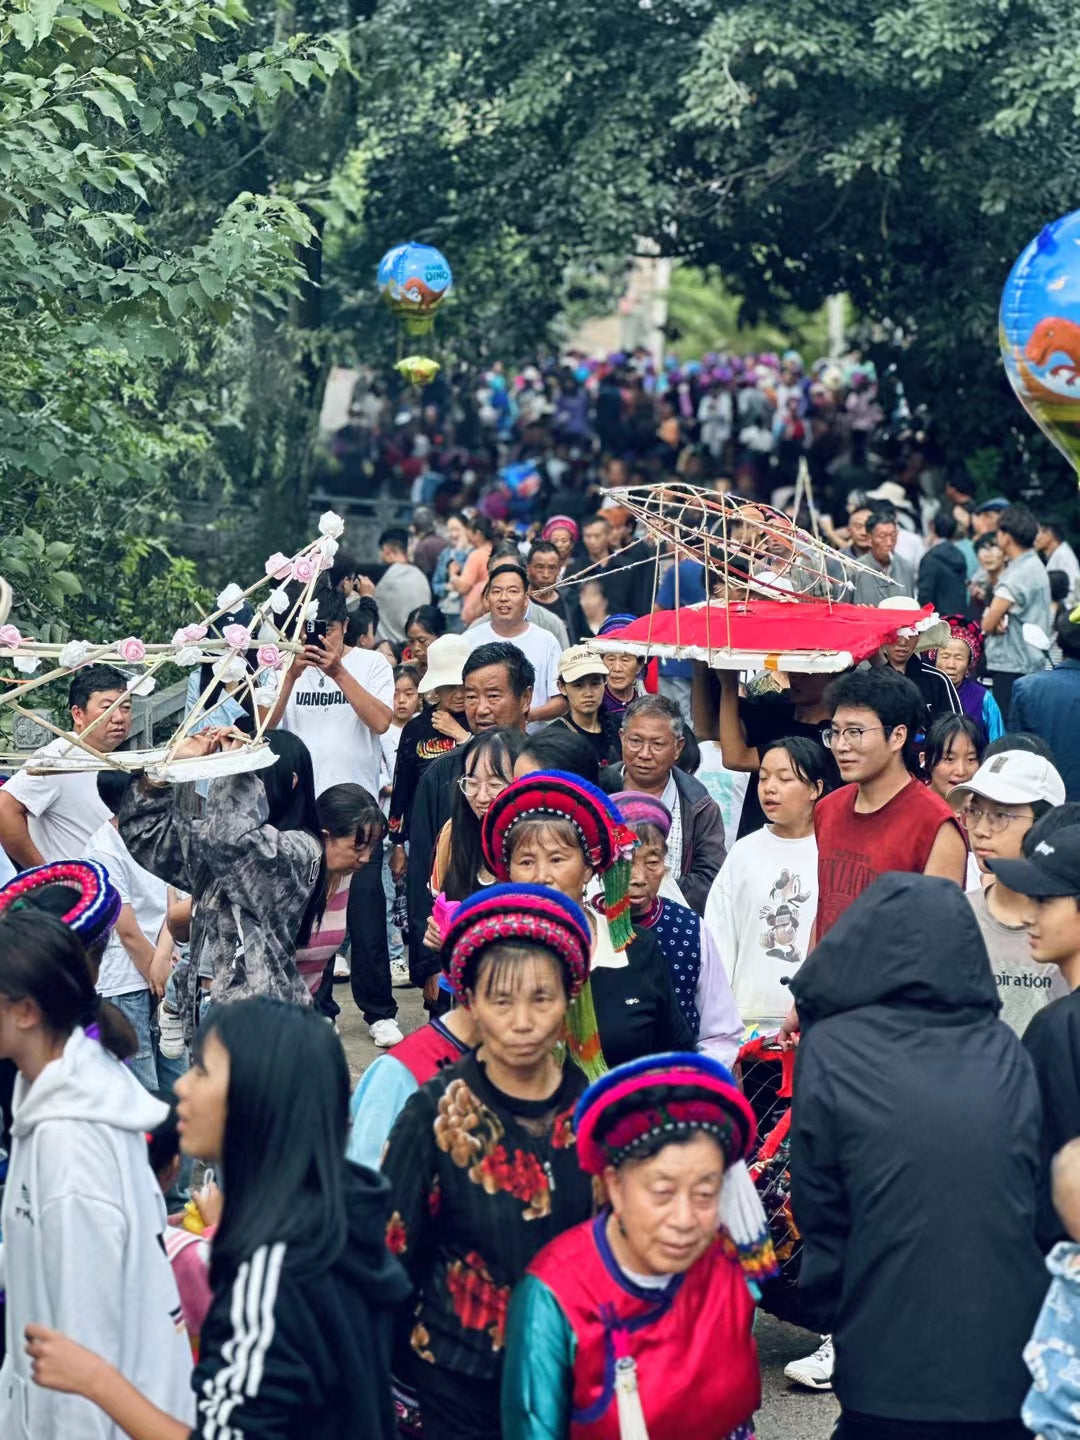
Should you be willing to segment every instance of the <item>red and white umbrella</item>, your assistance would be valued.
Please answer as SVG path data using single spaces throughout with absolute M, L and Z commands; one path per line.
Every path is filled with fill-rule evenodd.
M 664 658 L 700 660 L 717 669 L 831 673 L 849 669 L 904 633 L 923 632 L 940 621 L 930 605 L 916 609 L 880 609 L 868 606 L 820 601 L 787 602 L 752 598 L 744 602 L 702 604 L 651 613 L 588 644 L 591 650 L 646 653 Z

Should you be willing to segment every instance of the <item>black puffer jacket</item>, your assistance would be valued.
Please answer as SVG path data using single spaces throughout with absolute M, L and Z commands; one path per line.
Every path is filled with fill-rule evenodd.
M 819 1327 L 836 1337 L 835 1391 L 845 1410 L 903 1421 L 974 1423 L 1016 1418 L 1030 1381 L 1021 1357 L 1048 1282 L 1034 1234 L 1041 1109 L 1033 1067 L 1018 1038 L 998 1017 L 1000 1001 L 974 913 L 955 884 L 939 878 L 890 872 L 876 880 L 839 920 L 790 982 L 802 1025 L 795 1075 L 791 1159 L 793 1210 L 805 1238 L 800 1286 Z

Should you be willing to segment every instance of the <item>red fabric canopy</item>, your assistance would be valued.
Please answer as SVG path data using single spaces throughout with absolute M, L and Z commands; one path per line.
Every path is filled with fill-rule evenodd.
M 684 607 L 676 611 L 660 611 L 639 618 L 626 627 L 590 642 L 590 648 L 647 652 L 669 658 L 700 659 L 719 669 L 776 669 L 788 671 L 836 672 L 859 662 L 893 640 L 900 629 L 925 629 L 934 619 L 933 609 L 879 609 L 867 606 L 819 601 L 786 602 L 753 598 L 745 602 Z

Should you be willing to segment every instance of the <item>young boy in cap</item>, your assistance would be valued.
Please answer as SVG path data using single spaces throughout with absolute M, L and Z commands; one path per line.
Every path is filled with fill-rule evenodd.
M 581 735 L 595 750 L 599 767 L 617 763 L 621 758 L 621 744 L 617 722 L 611 714 L 602 708 L 608 673 L 603 657 L 592 653 L 584 644 L 563 651 L 559 661 L 557 682 L 559 691 L 567 700 L 569 713 L 555 721 Z
M 1080 1135 L 1080 898 L 1080 825 L 1072 825 L 1042 836 L 1033 833 L 1026 858 L 990 861 L 990 870 L 1012 893 L 1026 897 L 1026 916 L 1032 959 L 1043 966 L 1056 966 L 1070 992 L 1037 1012 L 1024 1033 L 1023 1042 L 1034 1064 L 1042 1099 L 1041 1174 L 1037 1233 L 1044 1250 L 1067 1237 L 1052 1204 L 1049 1185 L 1051 1158 L 1069 1141 Z
M 1023 894 L 1014 892 L 995 870 L 995 862 L 1020 860 L 1024 838 L 1044 813 L 1065 801 L 1065 786 L 1055 767 L 1040 755 L 1023 750 L 1004 750 L 985 760 L 970 780 L 950 791 L 949 800 L 966 802 L 959 814 L 981 875 L 990 879 L 986 886 L 966 892 L 986 945 L 1002 1002 L 1001 1018 L 1022 1036 L 1033 1016 L 1055 998 L 1066 993 L 1064 985 L 1043 966 L 1033 962 L 1025 921 L 1030 903 Z

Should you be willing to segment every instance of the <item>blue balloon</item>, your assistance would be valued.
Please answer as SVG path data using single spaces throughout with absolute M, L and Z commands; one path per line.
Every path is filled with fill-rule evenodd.
M 434 247 L 410 242 L 393 248 L 383 256 L 377 271 L 376 282 L 380 293 L 394 312 L 404 318 L 410 334 L 421 334 L 430 330 L 435 312 L 452 287 L 452 272 L 444 256 Z
M 1080 470 L 1080 210 L 1046 225 L 1016 261 L 1003 290 L 999 319 L 999 340 L 1006 371 L 1018 398 L 1045 435 Z

